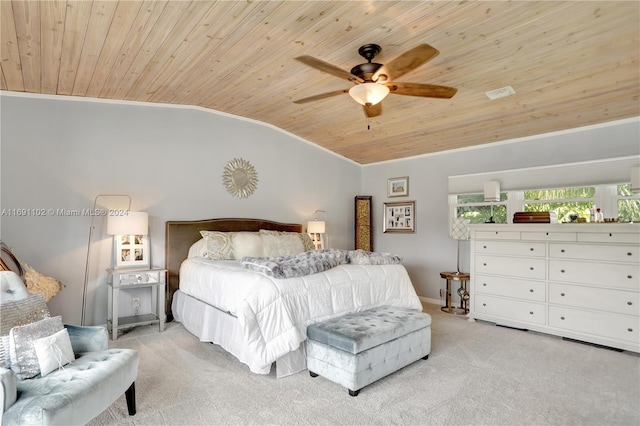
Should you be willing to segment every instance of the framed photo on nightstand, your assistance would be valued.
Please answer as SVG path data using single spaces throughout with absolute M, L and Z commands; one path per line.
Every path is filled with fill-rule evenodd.
M 148 241 L 148 237 L 145 235 L 123 234 L 125 235 L 117 235 L 114 237 L 116 241 L 114 245 L 115 249 L 115 269 L 128 268 L 133 268 L 150 267 L 150 254 Z

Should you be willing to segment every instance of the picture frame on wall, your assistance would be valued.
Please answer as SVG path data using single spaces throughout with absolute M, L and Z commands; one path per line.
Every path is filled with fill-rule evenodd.
M 409 196 L 409 179 L 408 175 L 403 177 L 399 177 L 393 178 L 388 179 L 388 198 L 395 197 Z
M 150 267 L 150 256 L 148 236 L 144 235 L 124 234 L 126 235 L 118 235 L 114 236 L 115 240 L 115 251 L 114 255 L 115 259 L 115 268 L 133 268 Z
M 383 218 L 383 233 L 415 233 L 415 201 L 407 201 L 405 202 L 400 202 L 384 203 Z

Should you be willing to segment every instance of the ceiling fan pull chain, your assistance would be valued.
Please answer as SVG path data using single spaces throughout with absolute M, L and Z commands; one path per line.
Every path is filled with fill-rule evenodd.
M 370 126 L 369 117 L 367 117 L 367 130 L 370 130 Z

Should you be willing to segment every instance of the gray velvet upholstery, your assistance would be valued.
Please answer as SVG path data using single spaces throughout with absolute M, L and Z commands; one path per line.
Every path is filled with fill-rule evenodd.
M 320 375 L 349 389 L 351 395 L 355 396 L 364 387 L 422 358 L 428 357 L 431 346 L 431 318 L 429 314 L 399 308 L 381 307 L 329 320 L 309 326 L 307 330 L 307 367 L 312 375 Z
M 0 367 L 0 393 L 2 408 L 0 423 L 10 425 L 80 425 L 85 424 L 98 415 L 126 392 L 129 414 L 135 414 L 135 391 L 134 384 L 138 370 L 138 352 L 130 349 L 108 349 L 108 333 L 104 327 L 82 327 L 65 325 L 68 331 L 76 359 L 63 367 L 44 376 L 38 375 L 31 379 L 17 380 L 13 371 Z M 0 303 L 5 301 L 5 294 L 13 295 L 21 293 L 21 289 L 3 289 L 0 299 Z M 14 280 L 8 280 L 14 285 L 25 285 Z M 0 275 L 8 273 L 0 271 Z

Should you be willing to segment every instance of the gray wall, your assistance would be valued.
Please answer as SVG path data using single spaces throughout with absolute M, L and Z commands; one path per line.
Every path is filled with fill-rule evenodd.
M 64 98 L 11 96 L 3 92 L 1 99 L 1 209 L 90 209 L 97 194 L 129 194 L 132 198 L 132 209 L 149 212 L 152 264 L 164 265 L 164 224 L 166 220 L 182 220 L 228 217 L 262 218 L 285 222 L 302 223 L 313 219 L 316 209 L 326 210 L 330 245 L 336 248 L 352 248 L 353 197 L 359 193 L 361 166 L 270 126 L 197 109 L 80 101 Z M 19 257 L 41 272 L 62 280 L 67 287 L 48 304 L 53 314 L 63 314 L 65 322 L 80 323 L 86 256 L 91 217 L 68 217 L 57 215 L 19 217 L 3 215 L 1 229 L 1 239 L 11 246 Z M 106 233 L 104 218 L 98 216 L 92 245 L 87 317 L 87 323 L 104 324 L 106 316 L 106 268 L 112 265 L 112 241 Z M 242 199 L 231 196 L 222 185 L 223 166 L 234 158 L 243 158 L 254 166 L 258 174 L 258 188 L 252 196 Z M 126 199 L 101 197 L 99 206 L 121 208 Z M 128 291 L 126 297 L 141 297 L 142 311 L 150 301 L 148 295 Z M 132 304 L 125 299 L 121 305 L 125 311 Z
M 373 195 L 375 228 L 374 241 L 375 249 L 393 252 L 402 255 L 417 293 L 424 298 L 439 300 L 439 289 L 445 286 L 439 275 L 440 271 L 456 271 L 457 241 L 449 238 L 448 180 L 449 176 L 550 165 L 636 155 L 640 154 L 640 126 L 638 120 L 625 120 L 604 126 L 594 126 L 573 131 L 551 134 L 504 143 L 489 144 L 471 149 L 459 150 L 366 166 L 362 170 L 362 194 Z M 382 232 L 383 203 L 404 200 L 416 200 L 416 234 L 386 234 Z M 409 176 L 409 197 L 387 199 L 387 178 Z M 461 269 L 468 271 L 469 241 L 461 241 Z
M 448 237 L 447 176 L 634 155 L 640 154 L 638 121 L 626 121 L 593 128 L 372 165 L 361 166 L 268 125 L 192 108 L 99 102 L 58 97 L 35 97 L 1 93 L 0 205 L 1 209 L 36 208 L 89 209 L 97 194 L 122 193 L 132 195 L 132 209 L 149 212 L 153 265 L 164 264 L 164 221 L 222 217 L 251 217 L 298 223 L 312 220 L 316 209 L 328 211 L 327 224 L 331 248 L 353 248 L 353 196 L 372 195 L 374 208 L 374 249 L 402 255 L 417 292 L 422 298 L 437 299 L 442 284 L 438 272 L 455 269 L 457 242 Z M 39 216 L 1 216 L 1 237 L 24 260 L 42 272 L 61 279 L 67 287 L 48 304 L 53 314 L 62 314 L 66 322 L 79 323 L 91 217 Z M 104 324 L 106 316 L 106 268 L 111 265 L 112 240 L 106 235 L 104 218 L 96 218 L 91 255 L 87 323 Z M 235 157 L 251 161 L 259 175 L 258 190 L 248 199 L 233 198 L 221 184 L 223 167 Z M 382 206 L 385 201 L 416 200 L 416 234 L 383 234 L 382 229 Z M 387 199 L 387 178 L 409 176 L 409 197 Z M 140 297 L 144 311 L 149 297 L 130 291 L 121 305 L 123 312 L 131 311 L 130 297 Z M 120 198 L 100 198 L 100 207 L 123 207 Z M 468 268 L 468 242 L 462 242 L 462 268 Z

